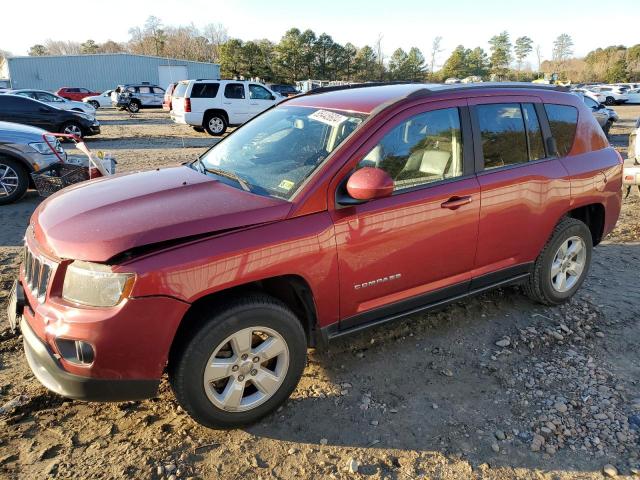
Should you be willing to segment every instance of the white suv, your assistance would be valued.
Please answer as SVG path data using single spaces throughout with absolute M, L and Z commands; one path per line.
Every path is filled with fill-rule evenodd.
M 605 96 L 605 104 L 610 106 L 627 102 L 629 98 L 626 93 L 626 90 L 620 87 L 613 85 L 599 85 L 601 86 L 587 87 L 593 92 L 595 92 Z
M 208 80 L 198 79 L 182 81 L 178 83 L 173 92 L 171 117 L 174 122 L 193 126 L 198 131 L 206 130 L 210 135 L 218 136 L 223 134 L 228 127 L 242 124 L 285 98 L 262 85 L 254 82 L 230 80 Z

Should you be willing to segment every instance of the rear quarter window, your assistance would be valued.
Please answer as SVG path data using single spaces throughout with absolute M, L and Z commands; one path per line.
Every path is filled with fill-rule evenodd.
M 191 94 L 191 98 L 214 98 L 217 96 L 219 88 L 219 83 L 194 83 Z
M 549 122 L 551 132 L 556 142 L 559 155 L 566 156 L 571 149 L 575 138 L 577 124 L 578 112 L 574 106 L 551 104 L 545 104 L 545 109 Z

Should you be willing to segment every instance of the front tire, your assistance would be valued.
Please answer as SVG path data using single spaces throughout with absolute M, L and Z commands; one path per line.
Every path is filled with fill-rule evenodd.
M 29 177 L 28 173 L 21 163 L 13 159 L 4 157 L 0 157 L 0 205 L 11 203 L 18 200 L 23 197 L 29 186 Z
M 61 129 L 62 133 L 74 135 L 80 138 L 82 138 L 83 134 L 82 128 L 78 123 L 74 122 L 68 122 Z
M 557 305 L 563 303 L 573 296 L 582 284 L 588 273 L 591 261 L 593 245 L 591 233 L 587 225 L 579 220 L 567 217 L 560 221 L 554 230 L 551 237 L 536 260 L 530 277 L 525 285 L 525 292 L 533 300 L 546 305 Z
M 92 100 L 87 102 L 89 104 L 97 110 L 99 109 L 100 105 L 97 101 Z
M 614 98 L 610 96 L 607 96 L 605 100 L 605 104 L 609 106 L 612 106 L 616 104 L 616 102 Z
M 139 102 L 135 101 L 131 101 L 127 107 L 129 112 L 132 113 L 137 113 L 139 112 L 141 107 Z
M 216 113 L 206 115 L 203 126 L 207 133 L 213 136 L 220 136 L 224 134 L 227 128 L 227 124 L 226 120 L 222 114 Z
M 185 338 L 178 340 L 179 344 L 173 347 L 169 362 L 169 379 L 178 402 L 198 423 L 211 428 L 231 428 L 252 423 L 271 412 L 287 399 L 297 385 L 306 364 L 306 338 L 304 330 L 296 316 L 286 305 L 274 298 L 260 293 L 230 301 L 214 310 L 203 309 L 191 320 L 200 326 Z
M 603 130 L 606 136 L 609 137 L 609 133 L 613 123 L 611 120 L 608 120 L 605 124 L 603 128 Z

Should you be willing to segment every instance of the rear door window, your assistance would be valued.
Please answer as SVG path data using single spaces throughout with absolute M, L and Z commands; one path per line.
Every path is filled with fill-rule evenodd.
M 232 99 L 245 99 L 245 90 L 243 84 L 235 83 L 230 83 L 225 86 L 224 97 Z
M 527 162 L 528 158 L 527 140 L 524 120 L 520 104 L 516 103 L 511 104 L 488 104 L 478 105 L 476 109 L 479 125 L 485 169 L 490 169 Z
M 192 88 L 191 97 L 194 98 L 214 98 L 217 96 L 219 89 L 219 83 L 195 83 Z
M 571 149 L 574 141 L 577 126 L 578 112 L 576 108 L 572 106 L 552 104 L 545 104 L 545 109 L 549 122 L 551 132 L 556 142 L 558 153 L 561 156 L 566 156 Z

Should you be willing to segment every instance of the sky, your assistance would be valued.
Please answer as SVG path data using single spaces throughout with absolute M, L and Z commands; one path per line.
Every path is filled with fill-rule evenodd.
M 309 28 L 318 34 L 325 32 L 341 44 L 350 42 L 357 46 L 374 45 L 381 34 L 384 55 L 389 57 L 398 46 L 408 51 L 414 45 L 428 58 L 433 38 L 441 35 L 443 52 L 439 54 L 437 64 L 441 65 L 455 47 L 461 43 L 468 48 L 479 46 L 488 51 L 488 39 L 506 29 L 513 43 L 518 36 L 527 35 L 541 46 L 543 60 L 550 58 L 554 39 L 561 33 L 568 33 L 574 40 L 574 54 L 581 57 L 594 48 L 620 44 L 628 46 L 640 43 L 640 3 L 636 0 L 619 0 L 603 10 L 601 0 L 582 0 L 578 3 L 555 0 L 512 1 L 496 0 L 368 0 L 324 0 L 320 1 L 288 0 L 230 0 L 137 0 L 121 2 L 94 0 L 78 3 L 83 6 L 75 13 L 71 3 L 63 7 L 46 0 L 26 0 L 26 8 L 1 9 L 0 48 L 16 55 L 27 55 L 30 46 L 49 39 L 83 41 L 90 38 L 100 43 L 110 39 L 120 42 L 129 40 L 128 28 L 143 25 L 148 16 L 153 15 L 160 18 L 165 25 L 187 25 L 193 23 L 197 28 L 209 23 L 220 23 L 227 27 L 230 36 L 248 40 L 266 38 L 277 42 L 287 29 L 295 26 L 301 30 Z M 618 21 L 605 22 L 614 7 Z M 537 67 L 537 60 L 532 52 L 529 61 Z

